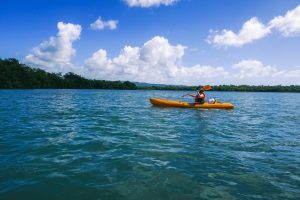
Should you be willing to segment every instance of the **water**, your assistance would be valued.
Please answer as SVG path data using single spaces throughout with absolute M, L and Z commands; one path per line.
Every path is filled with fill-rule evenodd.
M 229 92 L 207 92 L 208 97 L 215 97 L 224 102 L 232 102 L 236 107 L 232 110 L 208 110 L 152 107 L 147 98 L 156 97 L 189 101 L 193 99 L 179 97 L 185 92 L 175 91 L 123 91 L 101 90 L 0 90 L 0 199 L 164 199 L 300 199 L 300 93 L 251 93 Z

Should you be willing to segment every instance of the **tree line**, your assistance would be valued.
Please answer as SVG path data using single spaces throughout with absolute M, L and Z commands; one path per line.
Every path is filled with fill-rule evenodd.
M 70 72 L 63 75 L 60 73 L 49 73 L 38 68 L 32 68 L 24 64 L 20 64 L 18 60 L 13 58 L 5 59 L 0 59 L 0 88 L 3 89 L 45 89 L 49 88 L 76 89 L 127 89 L 132 90 L 136 89 L 143 90 L 197 90 L 200 86 L 159 85 L 142 85 L 136 86 L 136 84 L 132 82 L 126 81 L 125 82 L 119 81 L 93 80 L 87 79 L 79 75 Z M 270 92 L 300 92 L 300 85 L 281 86 L 283 85 L 272 86 L 258 85 L 260 86 L 242 85 L 213 85 L 213 91 L 225 91 Z
M 212 86 L 212 91 L 230 91 L 251 92 L 300 92 L 300 85 L 296 85 L 284 86 L 280 85 L 272 86 L 258 85 L 260 86 L 242 85 L 214 85 L 216 86 Z M 196 90 L 202 86 L 181 86 L 167 85 L 165 86 L 139 86 L 138 89 L 149 90 L 184 90 L 189 91 Z
M 48 89 L 52 88 L 73 89 L 118 89 L 127 90 L 138 89 L 134 83 L 127 81 L 123 82 L 119 81 L 93 80 L 87 79 L 79 75 L 70 72 L 63 75 L 59 73 L 49 73 L 43 70 L 36 68 L 32 68 L 24 64 L 19 63 L 17 59 L 12 58 L 8 59 L 0 59 L 0 88 L 5 89 Z

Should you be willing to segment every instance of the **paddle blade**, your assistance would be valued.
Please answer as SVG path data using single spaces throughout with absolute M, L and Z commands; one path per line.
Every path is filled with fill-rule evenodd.
M 211 90 L 213 88 L 209 85 L 206 85 L 202 87 L 204 88 L 202 89 L 207 90 Z

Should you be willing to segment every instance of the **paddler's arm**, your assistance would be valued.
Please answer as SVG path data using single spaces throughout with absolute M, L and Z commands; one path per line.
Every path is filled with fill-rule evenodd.
M 182 95 L 182 97 L 186 96 L 190 96 L 195 97 L 195 95 L 189 94 L 184 94 L 186 95 Z

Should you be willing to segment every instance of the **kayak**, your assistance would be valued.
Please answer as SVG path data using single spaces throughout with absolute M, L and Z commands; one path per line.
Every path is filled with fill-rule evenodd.
M 214 103 L 202 103 L 204 104 L 194 103 L 182 102 L 178 101 L 170 100 L 155 98 L 150 98 L 150 102 L 151 102 L 153 106 L 166 107 L 172 107 L 191 108 L 204 108 L 223 109 L 231 109 L 234 107 L 233 104 L 229 103 L 222 103 L 218 102 Z

